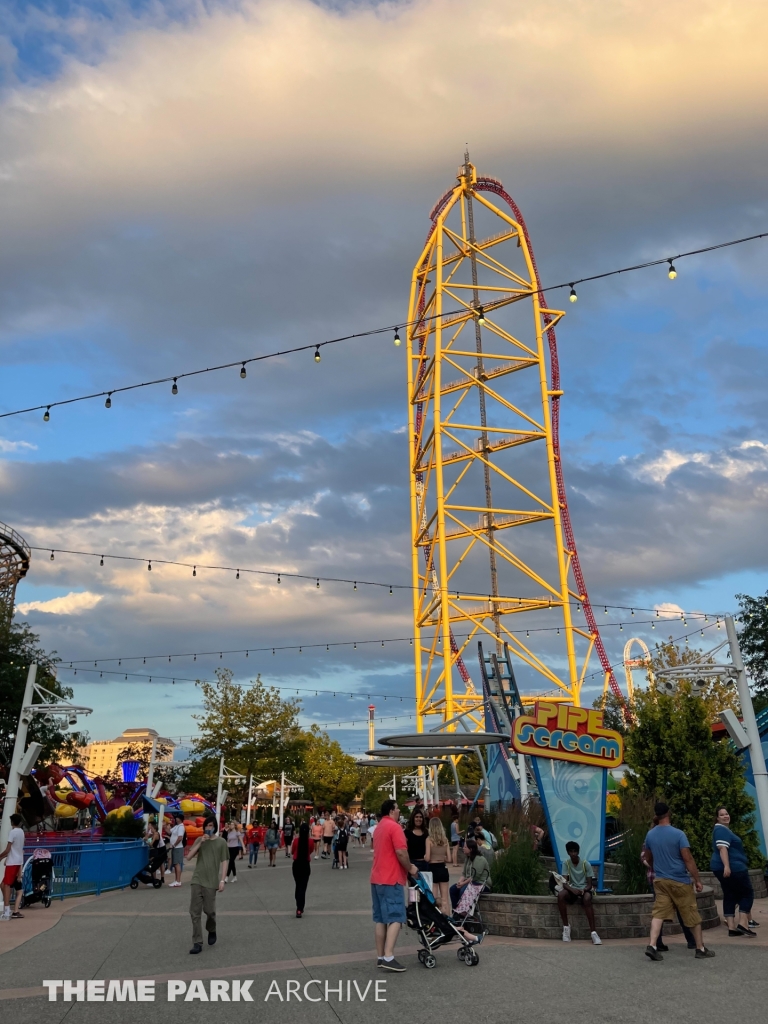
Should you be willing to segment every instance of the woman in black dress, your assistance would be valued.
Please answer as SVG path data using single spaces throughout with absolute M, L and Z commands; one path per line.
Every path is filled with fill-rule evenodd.
M 295 886 L 296 918 L 302 918 L 305 905 L 306 891 L 311 872 L 310 860 L 314 844 L 309 837 L 309 826 L 307 822 L 302 822 L 299 828 L 298 835 L 292 840 L 291 852 L 293 857 L 292 870 Z
M 412 813 L 409 821 L 405 830 L 409 859 L 417 866 L 420 871 L 429 871 L 429 866 L 426 860 L 427 826 L 423 810 L 417 806 Z

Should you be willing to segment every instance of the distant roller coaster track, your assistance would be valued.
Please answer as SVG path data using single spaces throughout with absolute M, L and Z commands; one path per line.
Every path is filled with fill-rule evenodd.
M 0 627 L 7 628 L 11 621 L 13 614 L 16 588 L 19 581 L 26 576 L 30 566 L 31 552 L 29 545 L 17 532 L 7 525 L 0 522 Z

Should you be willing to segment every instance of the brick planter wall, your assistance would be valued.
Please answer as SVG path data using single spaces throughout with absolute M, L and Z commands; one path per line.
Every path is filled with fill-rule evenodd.
M 762 899 L 768 897 L 768 888 L 766 885 L 766 879 L 762 869 L 750 869 L 749 873 L 756 899 Z M 714 891 L 714 898 L 720 901 L 723 897 L 722 890 L 719 881 L 712 872 L 706 871 L 699 871 L 700 879 L 705 886 L 711 886 Z
M 480 897 L 480 911 L 486 926 L 491 934 L 523 938 L 562 939 L 562 928 L 556 899 L 550 895 L 533 897 L 490 893 Z M 641 938 L 649 935 L 653 895 L 644 894 L 624 896 L 597 896 L 594 901 L 597 930 L 602 939 Z M 707 886 L 696 898 L 703 921 L 703 929 L 717 927 L 720 921 L 712 888 Z M 590 933 L 583 910 L 577 905 L 569 906 L 569 921 L 574 939 L 589 939 Z M 664 928 L 665 934 L 678 934 L 682 931 L 676 920 L 674 925 L 667 923 Z

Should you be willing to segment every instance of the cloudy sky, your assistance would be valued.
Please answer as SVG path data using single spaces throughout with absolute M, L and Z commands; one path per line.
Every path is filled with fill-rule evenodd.
M 622 0 L 609 6 L 599 0 L 336 2 L 41 1 L 12 4 L 0 45 L 0 203 L 0 326 L 5 412 L 404 320 L 411 269 L 425 238 L 432 203 L 452 184 L 466 144 L 480 171 L 500 178 L 525 214 L 544 281 L 561 281 L 768 230 L 766 6 L 753 0 Z M 38 546 L 403 583 L 409 582 L 405 358 L 388 336 L 326 348 L 318 366 L 308 352 L 254 365 L 242 381 L 236 370 L 182 381 L 175 398 L 167 385 L 92 402 L 0 420 L 0 517 Z M 766 591 L 768 457 L 767 240 L 681 261 L 673 283 L 661 267 L 584 286 L 558 331 L 563 380 L 562 439 L 566 479 L 579 549 L 593 602 L 720 612 L 734 608 L 734 593 Z M 66 660 L 162 655 L 160 660 L 125 662 L 138 676 L 61 671 L 94 711 L 88 728 L 97 739 L 145 724 L 177 737 L 192 734 L 199 695 L 190 680 L 228 664 L 244 682 L 255 675 L 304 697 L 304 721 L 361 722 L 370 698 L 397 729 L 407 728 L 414 676 L 408 642 L 379 643 L 411 635 L 409 593 L 242 577 L 227 573 L 134 564 L 36 552 L 17 611 Z M 364 734 L 344 724 L 331 728 L 350 751 L 365 749 Z M 608 652 L 617 659 L 631 630 L 605 629 Z M 267 648 L 263 654 L 172 658 L 168 654 Z M 320 648 L 271 654 L 271 647 L 300 645 Z M 357 650 L 325 643 L 377 640 Z

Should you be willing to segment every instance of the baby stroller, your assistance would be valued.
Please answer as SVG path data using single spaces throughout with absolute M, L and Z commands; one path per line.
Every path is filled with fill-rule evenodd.
M 22 874 L 22 893 L 21 906 L 25 907 L 38 902 L 42 902 L 44 907 L 49 908 L 51 901 L 51 893 L 54 876 L 52 857 L 50 850 L 40 848 L 35 851 L 25 864 Z
M 131 879 L 130 886 L 131 889 L 137 889 L 140 882 L 146 885 L 150 884 L 156 889 L 160 888 L 163 884 L 164 879 L 161 872 L 160 878 L 153 878 L 154 872 L 164 864 L 166 860 L 166 852 L 165 847 L 151 850 L 149 856 L 148 864 Z
M 488 891 L 488 886 L 470 882 L 465 886 L 453 915 L 453 919 L 458 926 L 473 934 L 484 935 L 485 929 L 479 909 L 479 900 L 484 891 Z
M 419 873 L 411 884 L 409 878 L 407 920 L 408 926 L 416 930 L 423 948 L 418 953 L 418 959 L 424 967 L 430 969 L 435 967 L 437 962 L 433 951 L 457 938 L 461 942 L 456 957 L 468 966 L 476 966 L 481 958 L 474 947 L 482 940 L 482 935 L 474 944 L 461 933 L 458 925 L 452 919 L 447 917 L 438 909 L 432 889 L 423 875 Z

